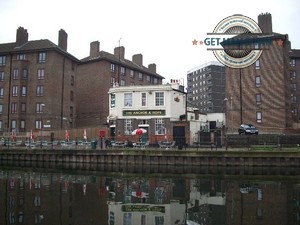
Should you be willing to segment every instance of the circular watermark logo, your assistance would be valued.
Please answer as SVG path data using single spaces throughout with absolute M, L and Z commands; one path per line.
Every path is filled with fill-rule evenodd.
M 261 29 L 255 21 L 248 17 L 241 15 L 234 15 L 226 18 L 219 22 L 215 28 L 212 34 L 215 36 L 231 36 L 227 39 L 223 38 L 223 40 L 220 44 L 224 47 L 221 49 L 212 49 L 214 54 L 218 61 L 226 66 L 233 68 L 244 68 L 250 66 L 258 60 L 262 53 L 262 49 L 256 49 L 256 45 L 253 41 L 256 33 L 258 35 L 262 33 Z

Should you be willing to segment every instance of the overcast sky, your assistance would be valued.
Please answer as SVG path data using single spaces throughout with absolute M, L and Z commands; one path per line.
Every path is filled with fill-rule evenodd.
M 256 20 L 259 14 L 268 12 L 272 14 L 273 26 L 273 31 L 284 34 L 288 34 L 293 48 L 300 49 L 300 0 L 253 0 L 249 1 L 235 0 L 220 1 L 182 0 L 88 0 L 81 1 L 73 0 L 0 0 L 0 19 L 1 23 L 0 36 L 0 43 L 14 42 L 16 37 L 16 31 L 19 26 L 25 27 L 29 34 L 29 40 L 48 39 L 57 44 L 58 40 L 58 32 L 62 27 L 68 34 L 68 51 L 79 59 L 83 58 L 89 55 L 90 42 L 98 40 L 100 44 L 100 49 L 112 53 L 114 48 L 120 44 L 125 47 L 125 58 L 131 59 L 133 54 L 142 53 L 145 67 L 152 63 L 157 63 L 157 72 L 168 80 L 173 78 L 178 79 L 185 78 L 188 70 L 212 60 L 216 60 L 212 52 L 206 50 L 205 46 L 193 45 L 192 40 L 203 40 L 208 32 L 212 32 L 216 25 L 224 18 L 236 14 L 242 14 Z

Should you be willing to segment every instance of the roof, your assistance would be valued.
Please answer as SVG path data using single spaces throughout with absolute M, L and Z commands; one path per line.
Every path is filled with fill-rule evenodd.
M 0 44 L 0 54 L 20 53 L 27 52 L 32 52 L 48 50 L 54 50 L 59 52 L 65 55 L 75 61 L 79 61 L 78 59 L 49 40 L 47 39 L 43 39 L 39 40 L 29 41 L 20 46 L 17 46 L 17 42 Z
M 81 59 L 81 63 L 88 63 L 98 61 L 105 60 L 118 64 L 123 65 L 129 68 L 131 68 L 138 71 L 144 72 L 148 74 L 151 74 L 162 79 L 164 79 L 164 77 L 156 73 L 155 73 L 148 68 L 144 66 L 139 65 L 127 59 L 119 60 L 119 57 L 117 57 L 113 54 L 109 53 L 105 51 L 100 51 L 97 57 L 91 57 L 89 56 L 85 58 Z
M 265 41 L 269 40 L 280 39 L 284 40 L 287 39 L 287 35 L 285 35 L 277 33 L 266 34 L 264 33 L 243 33 L 238 35 L 237 35 L 222 42 L 221 43 L 222 46 L 236 45 L 241 44 L 250 44 L 252 43 Z
M 219 66 L 224 67 L 224 65 L 217 61 L 211 61 L 206 63 L 205 63 L 199 66 L 193 68 L 187 71 L 188 75 L 190 73 L 198 70 L 204 68 L 214 65 L 215 66 Z
M 292 49 L 290 53 L 290 57 L 295 58 L 300 58 L 300 49 Z

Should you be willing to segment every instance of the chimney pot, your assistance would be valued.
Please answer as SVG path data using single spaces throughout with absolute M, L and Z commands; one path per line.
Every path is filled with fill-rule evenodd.
M 90 45 L 90 57 L 93 58 L 98 56 L 99 54 L 100 46 L 100 42 L 98 41 L 93 41 L 95 42 L 91 42 Z
M 18 46 L 20 46 L 26 43 L 27 41 L 28 43 L 28 34 L 27 29 L 22 28 L 24 27 L 19 27 L 17 30 L 16 38 L 16 42 Z
M 125 56 L 125 48 L 122 46 L 118 47 L 117 47 L 114 49 L 114 53 L 115 57 L 116 57 L 120 60 L 124 60 Z
M 143 66 L 143 55 L 141 54 L 136 54 L 132 56 L 132 62 L 133 62 L 138 65 L 141 66 Z

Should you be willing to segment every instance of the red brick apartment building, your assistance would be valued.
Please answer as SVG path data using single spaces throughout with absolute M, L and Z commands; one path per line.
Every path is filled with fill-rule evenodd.
M 29 41 L 27 30 L 22 27 L 17 28 L 16 42 L 0 44 L 0 135 L 12 132 L 19 134 L 32 131 L 41 132 L 48 137 L 52 131 L 86 127 L 104 127 L 109 113 L 108 94 L 109 88 L 113 86 L 161 84 L 163 77 L 156 73 L 156 64 L 151 64 L 147 67 L 143 66 L 143 57 L 140 53 L 132 56 L 132 61 L 125 59 L 125 47 L 116 47 L 113 54 L 99 50 L 100 45 L 98 41 L 90 43 L 90 55 L 81 61 L 67 52 L 67 33 L 63 30 L 59 30 L 58 45 L 46 39 Z
M 75 82 L 76 70 L 79 60 L 67 52 L 67 33 L 63 30 L 59 30 L 58 46 L 47 39 L 40 40 L 28 41 L 28 31 L 22 27 L 18 27 L 15 42 L 0 44 L 0 133 L 7 132 L 17 132 L 40 131 L 42 126 L 44 130 L 66 129 L 75 127 L 75 115 L 76 110 L 75 97 Z
M 104 51 L 100 51 L 100 43 L 96 41 L 90 44 L 90 55 L 82 60 L 77 69 L 76 83 L 78 84 L 76 89 L 77 95 L 76 105 L 77 113 L 76 123 L 77 127 L 89 127 L 102 126 L 107 123 L 107 118 L 109 114 L 109 98 L 108 94 L 109 88 L 116 86 L 153 85 L 163 84 L 161 80 L 165 78 L 156 73 L 156 64 L 151 64 L 147 67 L 143 66 L 143 54 L 136 54 L 132 56 L 132 61 L 125 59 L 125 48 L 122 46 L 114 48 L 114 54 L 109 53 Z
M 242 123 L 251 123 L 258 127 L 261 133 L 276 133 L 295 132 L 294 128 L 299 120 L 298 110 L 299 106 L 299 87 L 300 83 L 297 73 L 299 76 L 299 50 L 291 50 L 291 45 L 287 35 L 278 34 L 272 31 L 272 23 L 271 14 L 266 13 L 258 15 L 258 24 L 262 30 L 264 35 L 257 38 L 263 38 L 272 44 L 265 47 L 260 58 L 252 65 L 246 68 L 241 69 L 225 68 L 226 87 L 225 88 L 227 101 L 226 108 L 227 131 L 237 133 L 238 126 Z

